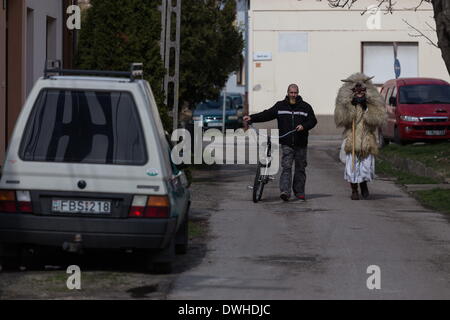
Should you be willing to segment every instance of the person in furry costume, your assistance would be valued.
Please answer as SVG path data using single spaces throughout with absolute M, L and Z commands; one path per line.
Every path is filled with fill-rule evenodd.
M 378 128 L 383 125 L 387 118 L 385 109 L 384 100 L 376 88 L 371 81 L 372 79 L 361 73 L 355 73 L 348 78 L 343 80 L 344 84 L 340 89 L 337 96 L 334 116 L 335 122 L 337 127 L 343 127 L 345 140 L 343 141 L 345 153 L 345 172 L 344 177 L 346 181 L 350 182 L 352 191 L 351 200 L 359 200 L 358 183 L 361 189 L 361 194 L 364 199 L 368 198 L 369 194 L 367 183 L 373 180 L 374 176 L 375 162 L 375 157 L 378 153 L 378 145 L 376 135 Z

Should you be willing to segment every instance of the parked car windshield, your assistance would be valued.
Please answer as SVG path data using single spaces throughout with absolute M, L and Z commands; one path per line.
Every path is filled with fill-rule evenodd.
M 75 163 L 111 164 L 120 165 L 141 165 L 147 163 L 147 157 L 142 128 L 139 119 L 135 103 L 130 93 L 125 92 L 80 91 L 61 89 L 46 89 L 41 91 L 29 118 L 20 148 L 20 157 L 25 161 L 64 162 Z
M 204 111 L 214 109 L 222 109 L 223 107 L 223 97 L 222 97 L 218 100 L 207 100 L 200 103 L 196 105 L 196 110 L 200 111 Z M 226 104 L 226 109 L 231 109 L 232 105 L 231 97 L 227 97 Z
M 238 105 L 242 106 L 243 104 L 243 100 L 242 96 L 235 96 L 237 97 L 233 97 L 233 99 L 236 105 Z
M 242 107 L 243 105 L 243 99 L 242 95 L 234 93 L 232 93 L 226 96 L 229 97 L 233 100 L 234 105 L 237 107 Z M 223 99 L 223 96 L 221 96 L 221 99 Z
M 403 104 L 450 104 L 450 86 L 446 85 L 411 85 L 400 87 L 400 103 Z

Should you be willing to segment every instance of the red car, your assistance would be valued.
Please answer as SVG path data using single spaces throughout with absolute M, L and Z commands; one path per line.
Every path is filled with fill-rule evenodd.
M 388 121 L 382 129 L 380 133 L 380 143 L 387 143 L 391 140 L 399 144 L 404 144 L 408 142 L 420 141 L 443 140 L 450 139 L 450 84 L 443 80 L 427 78 L 401 78 L 387 81 L 382 88 L 381 93 L 385 100 L 388 117 Z

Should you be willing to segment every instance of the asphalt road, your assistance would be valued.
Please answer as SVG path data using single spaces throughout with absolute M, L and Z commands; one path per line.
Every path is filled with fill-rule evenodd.
M 207 193 L 194 195 L 197 207 L 202 204 L 202 199 L 215 202 L 215 207 L 204 214 L 210 214 L 210 238 L 205 256 L 199 264 L 175 277 L 168 299 L 397 299 L 450 299 L 450 231 L 449 218 L 424 208 L 391 181 L 378 179 L 369 184 L 371 195 L 369 200 L 350 201 L 350 188 L 343 178 L 343 166 L 335 159 L 339 141 L 310 140 L 307 175 L 307 202 L 292 201 L 285 203 L 279 199 L 278 180 L 271 182 L 266 188 L 262 202 L 255 204 L 251 201 L 251 191 L 246 188 L 254 179 L 254 166 L 244 165 L 220 166 L 215 170 L 201 171 L 201 180 Z M 367 285 L 369 276 L 369 284 L 379 285 L 380 289 L 369 289 Z M 368 267 L 379 266 L 379 273 Z M 379 274 L 379 283 L 373 279 Z

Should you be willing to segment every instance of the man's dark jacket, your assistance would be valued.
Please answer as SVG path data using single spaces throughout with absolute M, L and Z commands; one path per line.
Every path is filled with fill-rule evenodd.
M 293 147 L 295 146 L 306 147 L 308 143 L 308 132 L 316 126 L 317 122 L 312 106 L 307 103 L 299 96 L 297 96 L 295 104 L 291 105 L 287 96 L 284 100 L 278 102 L 271 108 L 251 116 L 251 122 L 264 122 L 276 119 L 278 122 L 279 136 L 281 136 L 296 128 L 298 125 L 302 125 L 305 129 L 302 131 L 296 132 L 280 139 L 280 144 Z

